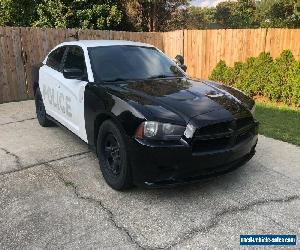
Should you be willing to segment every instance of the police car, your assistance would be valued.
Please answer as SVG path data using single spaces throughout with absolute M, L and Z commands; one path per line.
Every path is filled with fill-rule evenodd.
M 242 165 L 254 155 L 258 137 L 258 124 L 254 117 L 255 102 L 238 90 L 215 82 L 192 79 L 185 72 L 186 67 L 182 56 L 176 56 L 177 61 L 172 60 L 152 45 L 129 41 L 81 40 L 59 44 L 49 53 L 43 62 L 34 68 L 35 79 L 33 84 L 37 117 L 41 126 L 45 127 L 58 124 L 66 128 L 87 143 L 97 154 L 101 170 L 105 180 L 113 189 L 122 190 L 133 185 L 160 186 L 196 181 L 207 176 L 225 173 Z

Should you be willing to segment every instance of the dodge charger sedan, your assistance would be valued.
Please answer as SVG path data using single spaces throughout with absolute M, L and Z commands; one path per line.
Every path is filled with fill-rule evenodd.
M 127 41 L 83 40 L 63 43 L 53 49 L 41 64 L 34 68 L 34 89 L 37 118 L 41 126 L 46 127 L 55 123 L 66 128 L 83 140 L 97 153 L 102 174 L 108 185 L 117 190 L 122 190 L 133 185 L 158 186 L 176 184 L 195 181 L 208 176 L 225 173 L 242 165 L 254 155 L 258 137 L 258 124 L 254 117 L 255 105 L 254 101 L 236 89 L 215 82 L 192 79 L 185 73 L 186 67 L 182 56 L 177 56 L 175 61 L 170 59 L 158 49 L 151 45 Z

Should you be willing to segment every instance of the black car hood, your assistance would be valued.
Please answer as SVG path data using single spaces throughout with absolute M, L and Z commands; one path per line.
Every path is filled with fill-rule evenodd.
M 186 121 L 188 121 L 192 118 L 202 114 L 208 113 L 217 110 L 224 110 L 224 112 L 231 116 L 245 110 L 245 108 L 238 99 L 227 92 L 211 85 L 210 82 L 200 81 L 183 78 L 169 78 L 167 79 L 161 79 L 137 81 L 130 81 L 126 83 L 121 83 L 114 87 L 115 92 L 118 88 L 124 94 L 126 93 L 127 99 L 140 102 L 144 105 L 154 106 L 156 105 L 173 112 L 181 117 Z

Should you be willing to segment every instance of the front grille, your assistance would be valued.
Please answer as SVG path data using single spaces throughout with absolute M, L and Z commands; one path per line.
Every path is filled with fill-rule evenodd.
M 231 122 L 221 122 L 223 123 L 219 123 L 210 125 L 197 129 L 195 133 L 195 136 L 200 136 L 214 134 L 219 134 L 229 132 L 229 130 Z
M 253 117 L 246 117 L 244 118 L 236 119 L 235 121 L 227 122 L 223 122 L 206 126 L 196 130 L 192 143 L 193 153 L 200 153 L 209 151 L 222 150 L 232 147 L 241 143 L 254 136 L 256 132 L 256 129 Z

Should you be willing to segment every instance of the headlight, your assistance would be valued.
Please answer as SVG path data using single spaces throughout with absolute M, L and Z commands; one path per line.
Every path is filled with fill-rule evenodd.
M 163 123 L 152 121 L 144 121 L 138 128 L 135 134 L 135 137 L 139 139 L 143 139 L 164 140 L 179 140 L 183 135 L 186 128 L 183 126 L 175 125 L 167 123 Z

